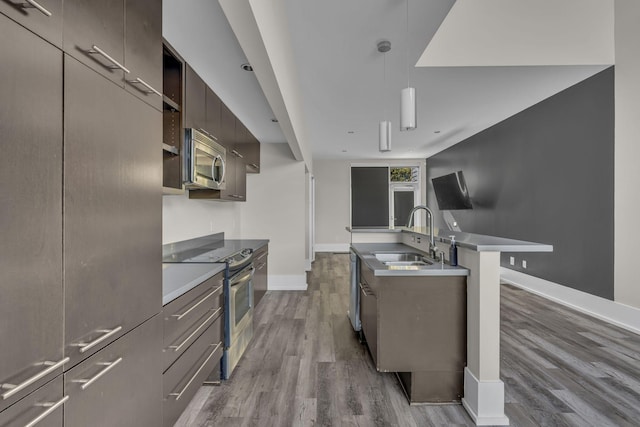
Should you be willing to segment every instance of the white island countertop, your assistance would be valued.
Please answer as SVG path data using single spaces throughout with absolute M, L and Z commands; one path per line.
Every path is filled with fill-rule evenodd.
M 508 238 L 440 229 L 436 228 L 434 238 L 435 242 L 441 242 L 449 244 L 451 240 L 450 236 L 454 236 L 458 246 L 480 252 L 553 252 L 553 246 L 552 245 Z M 410 233 L 428 237 L 428 227 L 413 227 L 409 228 L 405 227 L 358 228 L 346 227 L 352 233 Z

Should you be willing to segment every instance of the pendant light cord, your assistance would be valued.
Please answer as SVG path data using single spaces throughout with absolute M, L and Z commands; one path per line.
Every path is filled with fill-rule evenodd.
M 383 88 L 382 93 L 383 113 L 383 120 L 387 120 L 386 111 L 385 93 L 386 91 L 386 52 L 384 52 L 383 55 Z
M 407 76 L 407 87 L 410 87 L 409 68 L 409 56 L 408 58 L 409 52 L 409 0 L 406 0 L 406 54 Z

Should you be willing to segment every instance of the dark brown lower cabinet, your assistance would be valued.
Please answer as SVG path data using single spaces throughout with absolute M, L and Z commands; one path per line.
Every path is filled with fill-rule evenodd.
M 255 308 L 268 290 L 268 245 L 267 245 L 257 250 L 254 254 L 254 264 L 255 272 L 253 280 L 254 292 L 254 306 Z
M 163 426 L 172 427 L 196 392 L 205 381 L 220 382 L 220 363 L 223 352 L 224 322 L 224 296 L 223 291 L 224 273 L 220 272 L 163 307 L 163 373 L 162 377 L 163 391 Z
M 65 427 L 114 427 L 153 427 L 162 425 L 162 361 L 161 357 L 162 339 L 162 328 L 161 315 L 152 318 L 106 347 L 64 374 L 65 393 L 70 397 L 64 408 Z
M 361 317 L 362 331 L 366 339 L 370 353 L 378 370 L 382 370 L 378 366 L 378 329 L 377 325 L 378 319 L 377 312 L 378 308 L 376 296 L 361 275 L 360 288 L 360 313 Z
M 173 426 L 192 398 L 212 371 L 218 366 L 223 353 L 223 343 L 221 335 L 221 321 L 217 321 L 208 328 L 163 375 L 163 426 L 168 427 Z
M 0 426 L 5 427 L 35 425 L 34 422 L 40 427 L 59 427 L 63 425 L 63 408 L 69 398 L 63 394 L 63 377 L 60 375 L 56 378 L 21 400 L 4 411 L 0 413 Z
M 71 57 L 65 55 L 65 91 L 64 198 L 64 242 L 65 352 L 72 366 L 161 311 L 162 303 L 161 237 L 162 233 L 162 160 L 159 148 L 162 138 L 162 113 L 156 110 Z
M 178 298 L 164 306 L 163 311 L 163 372 L 167 370 L 196 340 L 210 325 L 219 320 L 222 322 L 224 309 L 224 297 L 223 290 L 224 274 L 220 273 L 197 286 Z
M 0 15 L 0 52 L 3 58 L 0 70 L 0 121 L 2 153 L 0 163 L 0 412 L 62 373 L 64 359 L 63 340 L 62 215 L 63 56 L 61 51 L 3 15 Z

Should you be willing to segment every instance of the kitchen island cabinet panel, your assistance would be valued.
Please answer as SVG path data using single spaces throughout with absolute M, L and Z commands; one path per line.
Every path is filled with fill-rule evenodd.
M 117 64 L 124 65 L 124 0 L 64 0 L 63 46 L 65 53 L 69 54 L 122 87 L 124 72 Z
M 377 368 L 378 366 L 378 304 L 376 296 L 365 280 L 361 280 L 359 285 L 360 289 L 360 310 L 362 329 L 364 335 L 371 355 Z
M 158 110 L 162 110 L 163 100 L 162 96 L 163 84 L 163 52 L 162 29 L 162 0 L 125 0 L 125 41 L 124 64 L 131 72 L 125 76 L 127 90 Z M 154 92 L 152 88 L 159 93 Z
M 0 69 L 0 100 L 0 126 L 2 130 L 2 157 L 0 171 L 0 227 L 2 234 L 0 249 L 0 338 L 0 386 L 0 412 L 63 371 L 61 367 L 52 370 L 50 362 L 63 361 L 62 209 L 62 119 L 63 95 L 62 82 L 63 60 L 61 51 L 6 17 L 0 14 L 0 51 L 4 60 Z M 29 379 L 46 370 L 51 371 L 40 379 L 26 383 Z
M 41 9 L 34 7 L 25 1 L 15 0 L 5 0 L 0 3 L 0 12 L 51 43 L 57 47 L 62 48 L 63 9 L 62 0 L 38 0 L 37 2 Z
M 410 403 L 438 403 L 459 401 L 463 393 L 463 373 L 466 363 L 466 276 L 375 276 L 370 268 L 363 266 L 361 270 L 360 311 L 363 332 L 376 368 L 379 372 L 397 372 Z
M 160 426 L 162 418 L 162 391 L 161 362 L 162 324 L 160 316 L 155 316 L 91 357 L 64 374 L 65 392 L 69 397 L 64 409 L 65 427 L 127 427 Z
M 73 365 L 160 311 L 162 303 L 161 240 L 161 203 L 162 163 L 158 147 L 162 137 L 162 114 L 125 91 L 118 88 L 74 59 L 65 55 L 65 105 L 64 114 L 66 125 L 64 153 L 64 182 L 65 352 Z

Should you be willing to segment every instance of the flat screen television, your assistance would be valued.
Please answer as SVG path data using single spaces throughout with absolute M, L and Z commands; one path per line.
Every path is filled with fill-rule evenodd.
M 469 194 L 462 171 L 457 172 L 434 178 L 432 180 L 434 191 L 437 201 L 440 210 L 453 210 L 472 209 L 472 205 Z

